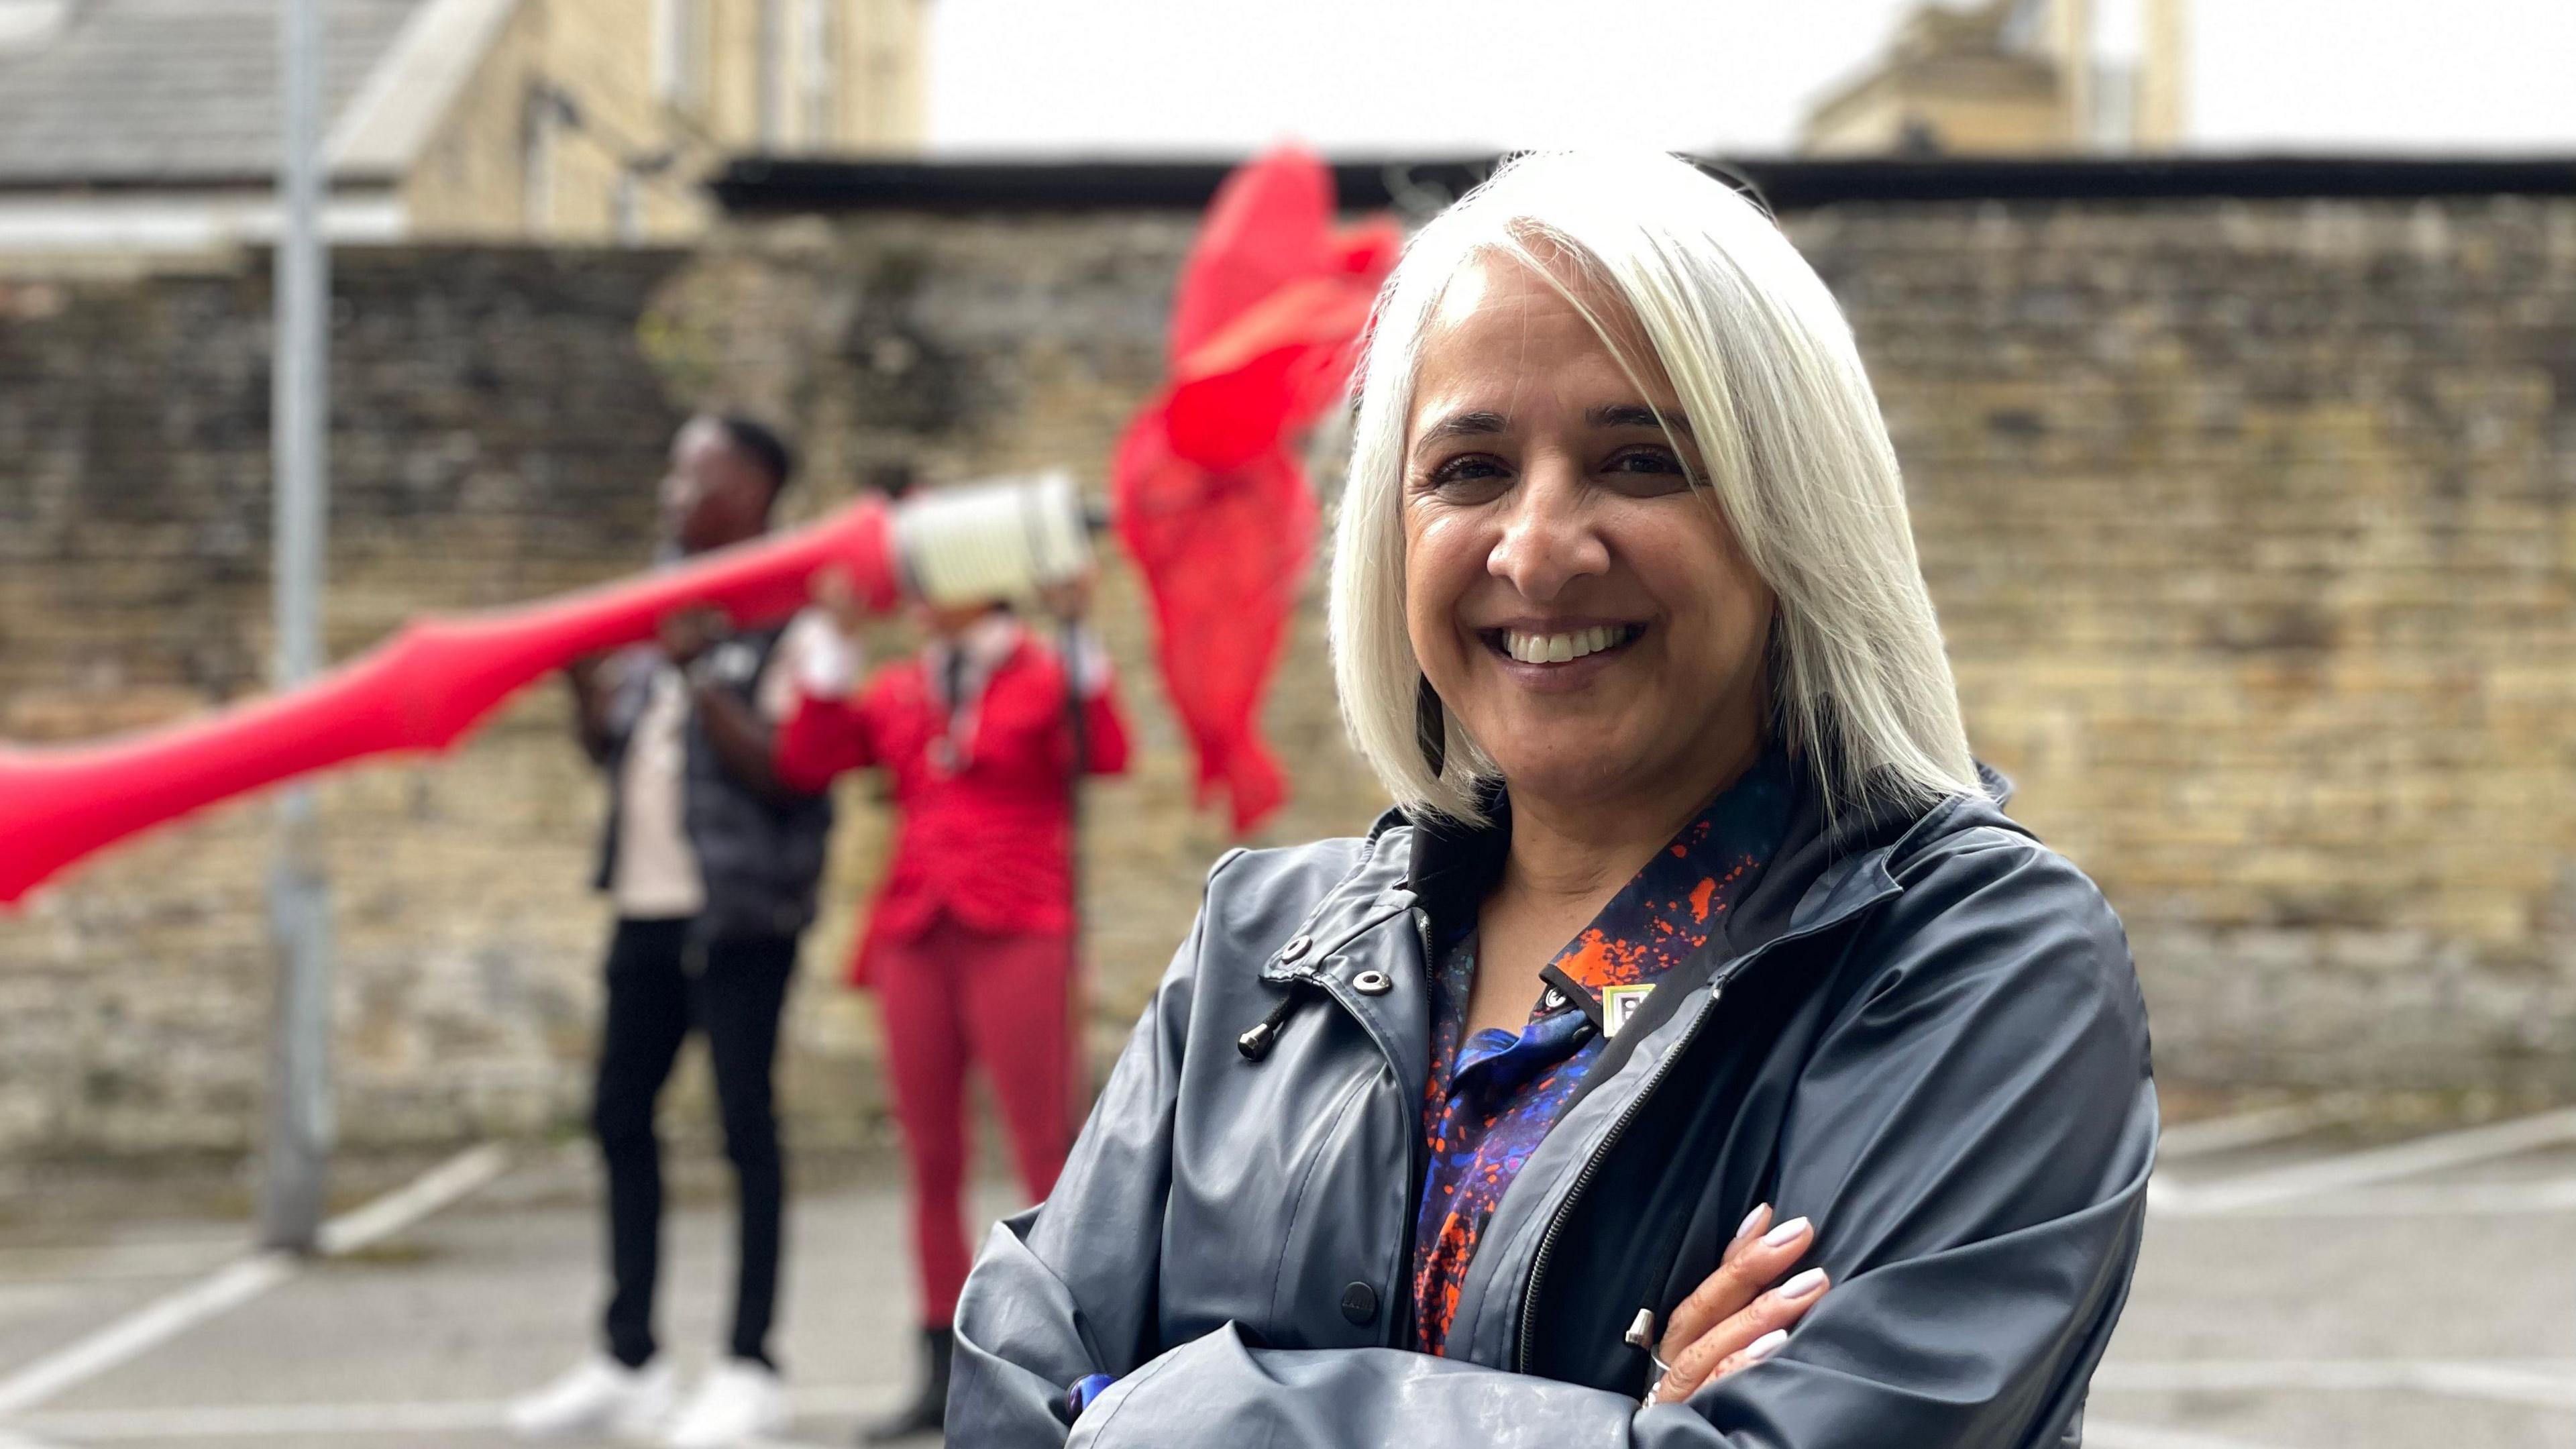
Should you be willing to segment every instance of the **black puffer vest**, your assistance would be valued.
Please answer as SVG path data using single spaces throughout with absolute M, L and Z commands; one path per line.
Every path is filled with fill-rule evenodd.
M 782 807 L 740 782 L 726 769 L 693 710 L 686 729 L 683 822 L 703 880 L 706 903 L 694 933 L 707 940 L 796 935 L 812 922 L 833 812 L 827 794 L 806 797 Z M 604 765 L 612 787 L 594 885 L 606 891 L 613 881 L 622 826 L 622 774 L 628 745 L 649 701 L 654 670 L 629 670 L 610 706 L 610 750 Z M 720 685 L 754 707 L 758 683 L 785 632 L 782 627 L 739 633 L 711 650 L 708 669 Z

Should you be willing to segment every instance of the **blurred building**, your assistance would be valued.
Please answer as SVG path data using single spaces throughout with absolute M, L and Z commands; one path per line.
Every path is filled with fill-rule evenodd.
M 1988 0 L 1967 10 L 1928 2 L 1906 17 L 1881 60 L 1824 96 L 1808 114 L 1800 149 L 1813 155 L 2110 153 L 2173 151 L 2182 140 L 2185 37 L 2184 0 Z
M 686 239 L 713 215 L 698 183 L 722 156 L 906 152 L 918 144 L 922 112 L 922 0 L 325 0 L 330 233 L 348 242 L 458 238 L 641 242 Z M 0 0 L 0 257 L 96 257 L 218 248 L 273 233 L 273 175 L 279 152 L 278 0 Z

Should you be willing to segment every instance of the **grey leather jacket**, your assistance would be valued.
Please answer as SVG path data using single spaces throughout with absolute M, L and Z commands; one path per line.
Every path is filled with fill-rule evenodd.
M 1446 1358 L 1404 1348 L 1428 1041 L 1426 940 L 1482 897 L 1500 857 L 1500 831 L 1438 832 L 1390 816 L 1366 839 L 1226 856 L 1210 875 L 1203 905 L 1047 1202 L 994 1228 L 961 1302 L 948 1426 L 955 1446 L 1232 1446 L 1726 1446 L 1730 1449 L 2031 1449 L 2077 1442 L 2086 1385 L 2118 1317 L 2136 1257 L 2157 1128 L 2144 1010 L 2121 927 L 2088 878 L 1981 797 L 1826 827 L 1811 799 L 1723 937 L 1665 979 L 1621 1031 L 1499 1204 L 1465 1280 Z M 1705 1386 L 1685 1403 L 1640 1408 L 1651 1368 L 1622 1337 L 1641 1308 L 1662 1319 L 1713 1267 L 1738 1221 L 1760 1201 L 1817 1222 L 1814 1258 L 1835 1281 L 1774 1358 Z M 1093 1373 L 1118 1380 L 1067 1430 L 1067 1386 Z M 1266 1020 L 1274 1032 L 1256 1060 L 1238 1040 Z

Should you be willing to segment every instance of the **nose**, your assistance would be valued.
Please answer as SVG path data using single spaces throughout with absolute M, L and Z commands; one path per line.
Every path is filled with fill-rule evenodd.
M 1533 460 L 1519 485 L 1506 496 L 1500 536 L 1488 557 L 1488 572 L 1509 582 L 1522 597 L 1534 603 L 1549 603 L 1574 580 L 1607 572 L 1609 551 L 1586 505 L 1587 499 L 1576 468 L 1567 460 Z

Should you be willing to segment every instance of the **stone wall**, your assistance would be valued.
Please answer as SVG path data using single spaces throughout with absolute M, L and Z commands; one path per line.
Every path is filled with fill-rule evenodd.
M 1821 211 L 1792 228 L 1854 315 L 1907 470 L 1918 536 L 1979 749 L 2021 779 L 2020 813 L 2098 877 L 2130 926 L 2167 1075 L 2238 1081 L 2576 1090 L 2576 223 L 2576 202 L 2495 198 L 2444 202 L 2303 202 Z
M 2020 780 L 2019 813 L 2098 876 L 2132 928 L 2168 1078 L 2224 1083 L 2576 1090 L 2576 753 L 2560 720 L 2576 716 L 2576 202 L 2476 201 L 1838 206 L 1799 215 L 1790 227 L 1853 312 L 1908 471 L 1918 533 L 1981 752 Z M 331 641 L 345 655 L 417 611 L 499 604 L 630 571 L 648 550 L 660 444 L 688 406 L 720 401 L 784 419 L 808 453 L 798 517 L 837 501 L 868 463 L 903 456 L 946 478 L 1063 461 L 1096 486 L 1117 428 L 1159 375 L 1162 318 L 1191 219 L 1154 212 L 1073 217 L 804 219 L 737 231 L 694 253 L 461 250 L 344 253 L 337 288 Z M 265 273 L 255 263 L 237 273 L 0 288 L 0 738 L 73 740 L 256 692 L 266 643 Z M 383 1144 L 559 1129 L 579 1120 L 604 910 L 582 890 L 598 802 L 551 684 L 531 690 L 449 759 L 375 765 L 323 783 L 338 909 L 340 1098 L 349 1139 Z M 249 801 L 105 854 L 0 923 L 0 1153 L 238 1147 L 256 1129 L 270 965 L 259 904 L 269 816 Z M 1086 879 L 1096 1047 L 1109 1051 L 1183 928 L 1223 827 L 1188 807 L 1188 763 L 1153 681 L 1134 581 L 1113 569 L 1102 608 L 1141 729 L 1137 772 L 1089 795 Z M 805 1139 L 846 1139 L 876 1120 L 872 1020 L 835 982 L 884 833 L 868 788 L 849 784 L 830 897 L 794 1008 L 786 1100 Z M 1269 719 L 1301 794 L 1265 835 L 1282 841 L 1360 828 L 1378 803 L 1338 737 L 1312 587 Z

